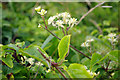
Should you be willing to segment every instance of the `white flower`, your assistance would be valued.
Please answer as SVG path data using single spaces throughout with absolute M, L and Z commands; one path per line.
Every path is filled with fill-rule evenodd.
M 115 33 L 112 33 L 108 34 L 108 37 L 115 37 L 117 35 Z
M 87 43 L 89 42 L 85 42 L 81 44 L 81 47 L 88 47 L 91 46 Z
M 76 25 L 77 19 L 74 18 L 71 18 L 71 15 L 69 13 L 66 12 L 60 13 L 59 14 L 57 13 L 55 16 L 51 17 L 48 19 L 48 25 L 52 24 L 53 26 L 57 27 L 59 29 L 59 27 L 61 27 L 64 28 L 64 25 L 66 24 L 66 28 L 69 25 L 70 27 L 73 27 L 75 23 Z M 67 25 L 67 24 L 69 24 Z M 57 20 L 56 19 L 57 19 Z
M 93 39 L 90 39 L 86 40 L 86 42 L 91 42 L 95 40 Z
M 38 26 L 40 29 L 41 25 L 41 24 L 39 24 Z
M 61 16 L 64 18 L 70 18 L 71 17 L 69 13 L 65 12 L 60 14 L 62 15 Z
M 40 66 L 44 65 L 40 62 L 36 62 L 38 63 L 35 63 L 35 65 Z
M 53 21 L 52 24 L 53 26 L 57 26 L 56 25 Z
M 74 18 L 70 18 L 69 23 L 69 27 L 71 24 L 71 27 L 73 27 L 75 23 L 76 24 L 77 23 L 77 19 Z
M 117 38 L 116 37 L 115 39 L 116 35 L 115 33 L 112 33 L 108 34 L 109 39 L 108 37 L 108 39 L 111 43 L 116 42 L 117 42 Z
M 34 9 L 38 12 L 41 10 L 41 6 L 38 6 L 38 7 Z
M 59 15 L 58 13 L 53 17 L 57 17 L 57 18 L 61 17 L 61 12 Z
M 51 16 L 48 20 L 48 25 L 49 25 L 53 22 L 56 17 L 54 15 L 52 18 Z
M 49 68 L 46 72 L 47 72 L 47 73 L 51 71 Z
M 63 23 L 66 24 L 69 22 L 69 19 L 67 19 L 63 18 Z
M 41 12 L 36 12 L 39 14 L 43 16 L 47 13 L 47 11 L 43 9 L 42 8 Z
M 107 39 L 111 42 L 116 42 L 117 41 L 116 37 L 115 39 L 113 38 L 109 38 Z
M 57 20 L 56 23 L 57 25 L 64 28 L 64 27 L 63 24 L 62 26 L 63 22 L 62 20 Z
M 25 61 L 27 61 L 32 65 L 35 63 L 33 61 L 35 60 L 33 58 L 29 58 Z
M 78 19 L 72 18 L 70 18 L 69 22 L 69 26 L 71 24 L 75 24 L 77 20 Z
M 97 74 L 93 72 L 89 72 L 91 71 L 89 70 L 86 71 L 92 76 L 96 76 Z

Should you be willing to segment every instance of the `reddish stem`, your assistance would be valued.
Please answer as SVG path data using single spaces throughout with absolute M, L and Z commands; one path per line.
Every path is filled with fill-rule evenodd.
M 63 74 L 59 68 L 57 63 L 53 62 L 52 62 L 43 54 L 39 48 L 37 48 L 37 49 L 44 58 L 50 63 L 51 63 L 51 66 L 55 67 L 60 74 L 67 80 L 66 76 Z

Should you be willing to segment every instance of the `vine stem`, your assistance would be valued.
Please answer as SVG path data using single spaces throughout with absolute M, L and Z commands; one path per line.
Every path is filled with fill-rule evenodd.
M 55 67 L 58 72 L 67 80 L 68 80 L 64 74 L 62 72 L 57 65 L 54 65 L 57 63 L 52 62 L 43 54 L 39 48 L 37 48 L 37 49 L 44 58 L 50 63 L 51 63 L 52 66 Z

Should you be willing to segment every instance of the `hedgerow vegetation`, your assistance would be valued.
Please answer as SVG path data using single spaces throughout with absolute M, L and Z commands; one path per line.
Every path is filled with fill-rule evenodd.
M 37 3 L 31 2 L 27 3 L 19 2 L 21 3 L 9 2 L 5 2 L 0 4 L 1 9 L 2 7 L 2 27 L 0 27 L 2 30 L 2 44 L 0 44 L 0 49 L 1 51 L 0 58 L 2 70 L 0 70 L 3 79 L 6 78 L 10 79 L 15 78 L 35 79 L 38 78 L 38 79 L 43 78 L 43 79 L 47 78 L 51 79 L 56 78 L 63 78 L 67 80 L 69 78 L 105 78 L 114 79 L 119 78 L 119 72 L 118 53 L 120 52 L 118 49 L 119 45 L 118 42 L 119 38 L 118 25 L 118 2 L 103 2 L 99 3 L 95 2 L 42 2 L 35 2 Z

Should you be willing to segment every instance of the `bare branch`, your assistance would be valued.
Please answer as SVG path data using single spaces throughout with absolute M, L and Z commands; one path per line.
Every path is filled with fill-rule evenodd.
M 106 2 L 101 2 L 103 3 L 100 3 L 94 7 L 90 9 L 87 13 L 82 16 L 76 25 L 78 25 L 86 16 L 96 8 L 105 3 Z

